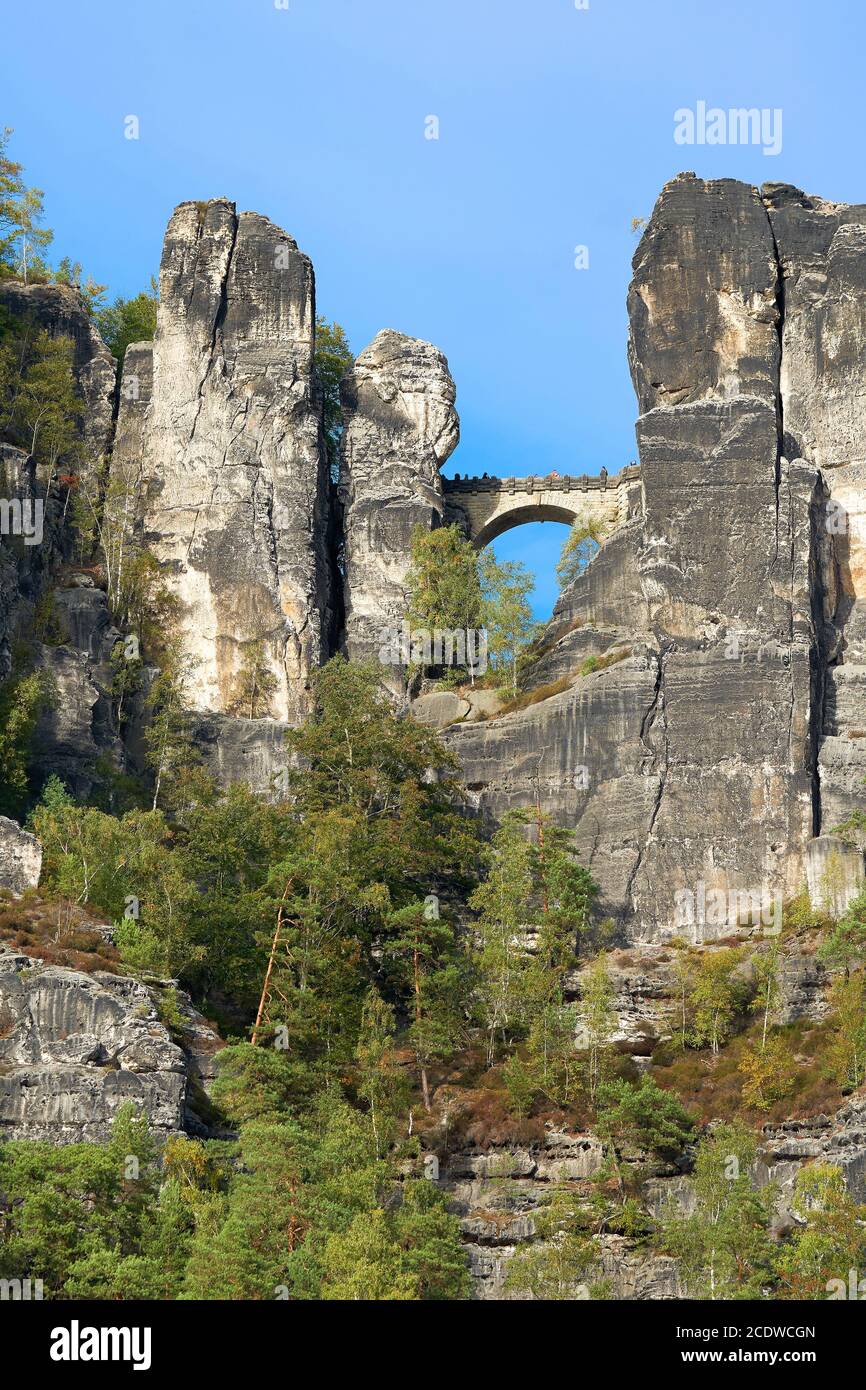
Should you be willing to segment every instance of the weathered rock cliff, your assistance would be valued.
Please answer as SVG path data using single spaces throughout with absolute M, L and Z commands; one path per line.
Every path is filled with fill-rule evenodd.
M 604 904 L 637 939 L 677 929 L 677 894 L 711 889 L 790 897 L 806 882 L 811 839 L 849 807 L 864 751 L 853 712 L 862 674 L 858 615 L 862 500 L 850 403 L 830 444 L 818 405 L 814 428 L 801 422 L 827 387 L 840 395 L 853 380 L 864 301 L 849 309 L 857 209 L 833 210 L 847 254 L 829 255 L 835 233 L 827 211 L 814 223 L 813 201 L 787 190 L 758 191 L 732 181 L 705 182 L 685 174 L 665 187 L 636 254 L 629 298 L 631 368 L 641 412 L 636 429 L 642 465 L 643 515 L 618 531 L 556 608 L 544 665 L 573 673 L 572 688 L 521 713 L 453 731 L 449 737 L 482 804 L 495 816 L 508 807 L 535 802 L 575 828 L 576 841 L 603 886 Z M 808 295 L 820 298 L 820 313 L 843 319 L 847 335 L 805 315 L 788 280 L 809 278 L 783 246 L 786 237 L 811 257 Z M 849 524 L 842 540 L 831 533 L 838 487 Z M 584 658 L 607 655 L 601 669 L 579 674 Z M 823 472 L 829 447 L 839 456 L 839 470 Z
M 113 474 L 125 482 L 138 473 L 142 538 L 166 570 L 180 604 L 179 628 L 184 651 L 191 661 L 190 695 L 196 708 L 225 713 L 235 706 L 240 674 L 254 644 L 260 644 L 275 685 L 270 714 L 293 721 L 306 711 L 309 674 L 329 652 L 332 618 L 329 489 L 322 435 L 321 404 L 313 366 L 315 304 L 313 266 L 288 235 L 257 213 L 237 213 L 232 202 L 182 203 L 168 223 L 160 271 L 160 306 L 150 374 L 147 349 L 139 344 L 128 351 Z
M 404 581 L 410 564 L 412 531 L 416 525 L 431 528 L 439 524 L 445 511 L 439 470 L 459 441 L 459 421 L 454 407 L 455 389 L 444 355 L 430 344 L 384 329 L 360 355 L 342 386 L 344 421 L 343 452 L 345 472 L 343 499 L 345 522 L 345 648 L 350 659 L 376 658 L 393 630 L 401 628 L 406 608 Z M 396 674 L 384 667 L 386 680 Z
M 75 288 L 59 285 L 25 285 L 19 281 L 0 281 L 0 306 L 17 319 L 32 322 L 38 330 L 45 330 L 52 338 L 67 337 L 72 341 L 72 366 L 77 388 L 83 404 L 84 468 L 96 467 L 111 445 L 116 380 L 114 359 L 99 334 L 79 292 Z
M 130 1100 L 146 1116 L 156 1135 L 201 1129 L 201 1122 L 188 1110 L 190 1078 L 200 1083 L 211 1078 L 210 1056 L 223 1044 L 214 1031 L 180 995 L 183 1047 L 174 1042 L 158 1015 L 155 992 L 132 978 L 99 971 L 88 973 L 57 967 L 0 946 L 0 1138 L 42 1139 L 57 1143 L 107 1140 L 116 1111 Z

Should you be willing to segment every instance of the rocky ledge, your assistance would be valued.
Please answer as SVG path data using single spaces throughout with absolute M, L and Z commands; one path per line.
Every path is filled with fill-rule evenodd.
M 130 978 L 101 971 L 90 974 L 50 965 L 0 946 L 0 1138 L 38 1140 L 60 1143 L 107 1140 L 115 1114 L 124 1102 L 134 1102 L 158 1136 L 202 1127 L 188 1111 L 191 1078 L 207 1080 L 211 1074 L 208 1059 L 221 1043 L 213 1028 L 182 999 L 184 1046 L 178 1046 L 158 1014 L 155 991 Z

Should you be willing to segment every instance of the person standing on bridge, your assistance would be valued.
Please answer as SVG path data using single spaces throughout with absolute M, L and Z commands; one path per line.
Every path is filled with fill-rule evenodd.
M 608 473 L 606 467 L 603 466 L 600 472 L 600 478 L 602 487 L 606 489 L 607 483 Z

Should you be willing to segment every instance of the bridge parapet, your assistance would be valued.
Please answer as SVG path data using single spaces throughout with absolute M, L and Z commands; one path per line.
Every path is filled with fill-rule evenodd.
M 444 499 L 453 519 L 463 526 L 473 542 L 479 549 L 504 532 L 518 525 L 547 520 L 571 525 L 579 516 L 597 525 L 603 538 L 634 515 L 641 508 L 640 466 L 631 463 L 615 474 L 596 477 L 552 474 L 522 478 L 458 478 L 442 480 Z
M 607 490 L 638 480 L 641 473 L 640 465 L 629 464 L 615 474 L 598 476 L 582 475 L 534 475 L 523 478 L 503 478 L 459 477 L 442 479 L 444 493 L 489 492 L 526 493 Z

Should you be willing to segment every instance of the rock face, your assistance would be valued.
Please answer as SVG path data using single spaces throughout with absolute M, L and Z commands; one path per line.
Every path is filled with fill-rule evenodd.
M 846 206 L 811 197 L 790 186 L 770 185 L 763 192 L 783 274 L 784 309 L 780 392 L 786 456 L 802 456 L 821 471 L 823 487 L 817 531 L 819 573 L 815 596 L 824 654 L 817 785 L 822 829 L 828 830 L 850 813 L 862 796 L 866 767 L 866 433 L 866 396 L 863 384 L 863 364 L 866 351 L 866 205 Z
M 160 302 L 150 387 L 146 348 L 129 349 L 113 472 L 124 481 L 140 466 L 142 538 L 165 568 L 180 605 L 179 627 L 184 651 L 193 663 L 189 693 L 196 709 L 230 712 L 245 663 L 258 645 L 275 684 L 269 713 L 278 719 L 296 720 L 306 711 L 309 674 L 328 651 L 332 618 L 329 494 L 321 420 L 321 401 L 313 366 L 315 306 L 313 267 L 291 238 L 258 213 L 237 213 L 233 204 L 223 199 L 179 205 L 168 224 L 160 270 Z
M 38 838 L 22 830 L 16 822 L 0 815 L 0 888 L 8 889 L 15 893 L 22 893 L 28 888 L 34 888 L 38 885 L 42 861 L 42 848 Z
M 116 378 L 115 360 L 101 339 L 78 291 L 70 287 L 55 285 L 28 285 L 15 281 L 2 281 L 0 285 L 0 306 L 16 317 L 31 319 L 39 329 L 44 329 L 53 337 L 70 337 L 73 347 L 73 370 L 78 390 L 84 403 L 83 432 L 86 464 L 93 466 L 105 455 L 112 438 Z
M 509 1267 L 516 1253 L 533 1242 L 536 1234 L 536 1218 L 554 1185 L 564 1184 L 590 1193 L 592 1179 L 603 1166 L 603 1149 L 593 1134 L 549 1130 L 542 1140 L 525 1145 L 501 1145 L 485 1151 L 465 1145 L 448 1155 L 440 1169 L 440 1181 L 459 1220 L 473 1280 L 473 1298 L 484 1301 L 527 1297 L 507 1286 Z M 631 1243 L 620 1237 L 604 1235 L 598 1242 L 598 1265 L 587 1274 L 586 1284 L 601 1280 L 608 1282 L 611 1297 L 620 1300 L 668 1299 L 682 1297 L 675 1261 L 666 1256 L 649 1256 L 644 1252 L 634 1252 Z M 586 1288 L 582 1295 L 576 1285 L 574 1298 L 588 1297 Z M 671 1179 L 658 1185 L 669 1188 Z
M 342 385 L 344 425 L 343 456 L 345 479 L 343 486 L 345 541 L 345 649 L 350 659 L 377 658 L 391 631 L 399 630 L 405 616 L 404 582 L 411 558 L 411 535 L 416 524 L 429 529 L 441 521 L 445 509 L 439 469 L 459 442 L 459 421 L 454 405 L 456 392 L 444 355 L 431 344 L 384 329 L 360 355 Z M 385 665 L 386 680 L 398 685 L 400 676 Z
M 36 479 L 34 462 L 22 449 L 0 442 L 0 500 L 9 507 L 8 533 L 0 535 L 0 681 L 8 675 L 12 666 L 12 646 L 14 638 L 20 630 L 31 630 L 35 607 L 54 552 L 54 508 L 45 506 L 44 490 Z M 16 507 L 25 531 L 12 529 L 19 526 Z M 28 535 L 33 537 L 33 543 L 28 543 Z
M 814 838 L 807 847 L 806 875 L 810 901 L 814 907 L 828 912 L 838 918 L 866 886 L 863 852 L 839 835 L 826 834 Z
M 97 972 L 92 975 L 50 966 L 2 948 L 0 952 L 0 1137 L 39 1139 L 62 1143 L 84 1140 L 103 1141 L 109 1136 L 112 1119 L 122 1104 L 131 1100 L 146 1114 L 155 1132 L 163 1134 L 183 1129 L 187 1079 L 184 1055 L 159 1019 L 148 989 L 132 979 Z
M 221 715 L 204 715 L 194 721 L 191 732 L 206 771 L 222 786 L 244 781 L 255 794 L 271 797 L 287 788 L 286 774 L 290 759 L 285 742 L 286 724 L 266 719 L 239 719 Z
M 629 298 L 631 369 L 641 412 L 637 425 L 643 494 L 641 514 L 620 528 L 556 607 L 537 680 L 572 678 L 570 688 L 517 714 L 448 732 L 482 808 L 496 818 L 508 807 L 537 803 L 574 828 L 577 845 L 602 885 L 604 908 L 623 922 L 631 938 L 654 940 L 681 929 L 680 903 L 701 890 L 759 895 L 767 902 L 797 893 L 814 873 L 813 839 L 853 806 L 864 757 L 860 594 L 864 583 L 863 471 L 856 457 L 866 308 L 866 259 L 857 255 L 861 210 L 829 207 L 789 189 L 757 190 L 729 180 L 706 182 L 684 174 L 664 189 L 636 254 Z M 832 530 L 841 509 L 848 520 L 840 535 Z M 826 405 L 837 397 L 847 403 L 836 413 Z
M 866 1202 L 866 1098 L 861 1095 L 853 1097 L 832 1116 L 820 1115 L 808 1120 L 793 1120 L 776 1127 L 768 1126 L 764 1128 L 760 1162 L 757 1173 L 758 1178 L 774 1181 L 780 1185 L 782 1213 L 788 1210 L 793 1185 L 800 1167 L 806 1162 L 831 1163 L 841 1169 L 850 1196 L 858 1203 Z

